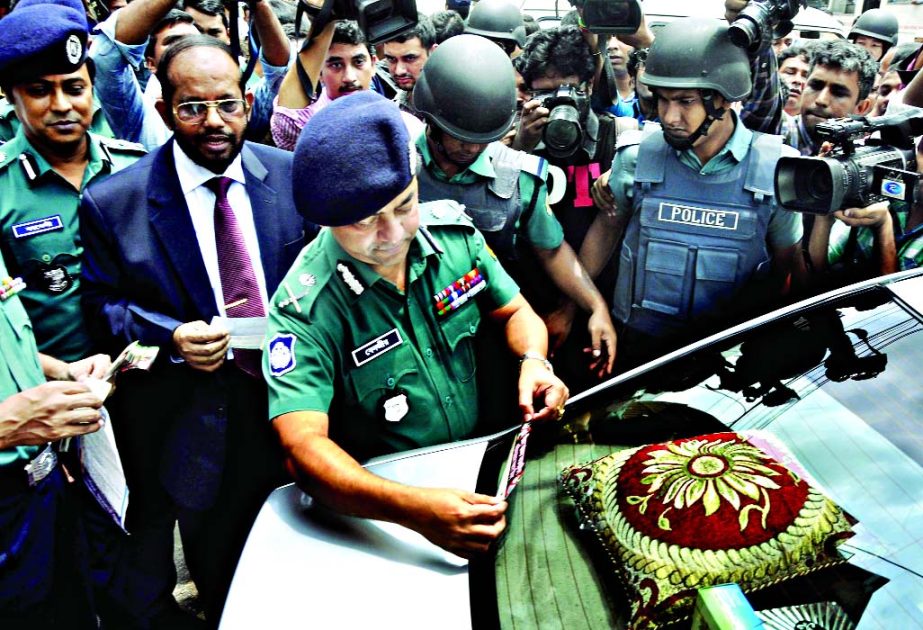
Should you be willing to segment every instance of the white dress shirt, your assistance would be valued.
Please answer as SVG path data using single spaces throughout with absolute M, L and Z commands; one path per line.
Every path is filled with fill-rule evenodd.
M 218 175 L 191 160 L 178 144 L 174 143 L 175 164 L 179 180 L 189 211 L 201 253 L 220 315 L 225 318 L 226 312 L 219 270 L 214 221 L 214 212 L 216 196 L 205 184 Z M 222 175 L 233 180 L 228 191 L 228 198 L 244 240 L 246 247 L 259 288 L 260 296 L 267 313 L 268 297 L 252 209 L 246 188 L 241 159 L 239 154 Z

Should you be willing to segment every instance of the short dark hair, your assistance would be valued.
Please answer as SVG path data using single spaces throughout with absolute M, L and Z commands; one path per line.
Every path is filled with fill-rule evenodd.
M 595 74 L 595 67 L 592 51 L 578 28 L 573 26 L 565 26 L 552 29 L 541 30 L 530 37 L 521 56 L 524 60 L 520 71 L 528 87 L 537 79 L 553 71 L 562 76 L 576 75 L 581 82 L 591 81 Z
M 177 9 L 172 9 L 158 22 L 157 22 L 151 32 L 145 51 L 145 57 L 153 57 L 157 39 L 156 35 L 167 28 L 182 23 L 195 25 L 194 18 L 189 14 L 184 11 Z
M 646 64 L 649 53 L 649 48 L 638 48 L 629 53 L 627 64 L 626 64 L 629 75 L 633 78 L 637 78 L 638 71 L 639 67 Z
M 432 22 L 429 17 L 420 15 L 418 21 L 414 29 L 404 32 L 400 35 L 388 41 L 402 43 L 414 38 L 419 38 L 424 49 L 429 50 L 436 44 L 436 34 Z
M 190 8 L 207 15 L 216 16 L 220 15 L 223 25 L 227 30 L 229 26 L 228 16 L 225 10 L 225 6 L 221 0 L 183 0 L 183 8 L 186 9 Z
M 786 61 L 797 56 L 801 57 L 803 61 L 810 64 L 811 56 L 811 51 L 813 47 L 813 42 L 807 42 L 805 43 L 796 43 L 782 50 L 777 56 L 777 63 L 779 67 Z
M 857 72 L 859 86 L 858 101 L 865 99 L 869 94 L 874 84 L 879 65 L 865 48 L 844 40 L 819 40 L 812 46 L 809 76 L 817 65 L 848 72 Z
M 435 40 L 438 45 L 452 37 L 458 35 L 463 34 L 465 26 L 464 20 L 458 12 L 453 10 L 443 10 L 430 15 L 430 19 L 435 32 Z
M 202 34 L 185 36 L 169 47 L 162 56 L 157 67 L 156 76 L 161 86 L 163 100 L 168 110 L 172 113 L 172 104 L 176 89 L 169 78 L 169 70 L 175 58 L 186 50 L 199 47 L 216 49 L 230 58 L 239 71 L 239 64 L 230 47 L 222 41 L 210 36 Z M 246 89 L 241 76 L 238 82 L 242 96 Z
M 344 44 L 356 46 L 360 45 L 364 45 L 368 48 L 367 38 L 360 28 L 357 21 L 349 20 L 341 20 L 336 22 L 331 44 Z
M 535 17 L 530 14 L 522 13 L 523 27 L 524 27 L 526 38 L 542 29 Z

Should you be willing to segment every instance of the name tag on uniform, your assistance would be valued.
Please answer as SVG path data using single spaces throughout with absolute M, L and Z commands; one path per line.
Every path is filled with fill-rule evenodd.
M 677 223 L 699 227 L 737 231 L 739 216 L 738 212 L 723 210 L 717 210 L 679 205 L 667 203 L 660 203 L 658 219 L 664 222 Z
M 394 329 L 374 339 L 354 350 L 351 352 L 356 368 L 376 358 L 402 344 L 403 340 L 398 330 Z
M 12 225 L 13 236 L 18 239 L 29 237 L 44 233 L 64 229 L 63 222 L 60 215 L 55 215 L 50 217 Z

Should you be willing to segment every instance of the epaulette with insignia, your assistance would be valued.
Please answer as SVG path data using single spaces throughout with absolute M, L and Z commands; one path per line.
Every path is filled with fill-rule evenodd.
M 148 152 L 142 144 L 119 139 L 96 135 L 96 137 L 104 148 L 121 152 L 135 153 L 136 154 L 144 155 Z
M 323 248 L 318 246 L 309 246 L 304 248 L 293 264 L 292 269 L 298 271 L 297 275 L 293 273 L 289 273 L 278 288 L 274 297 L 275 306 L 279 308 L 302 314 L 307 321 L 309 313 L 317 297 L 333 275 L 326 256 L 322 255 Z M 319 237 L 314 242 L 318 242 Z
M 445 200 L 419 203 L 419 209 L 420 221 L 422 225 L 432 226 L 436 225 L 445 226 L 458 225 L 473 228 L 474 225 L 471 219 L 465 212 L 465 206 L 453 200 Z
M 618 151 L 625 147 L 630 146 L 639 145 L 643 137 L 643 131 L 639 130 L 626 130 L 618 134 L 616 142 L 616 151 Z

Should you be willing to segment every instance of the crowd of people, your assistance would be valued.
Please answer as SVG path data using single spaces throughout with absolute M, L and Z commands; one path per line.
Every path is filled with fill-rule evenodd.
M 4 628 L 215 628 L 249 529 L 269 491 L 293 479 L 320 502 L 347 514 L 400 523 L 462 557 L 487 552 L 505 529 L 505 500 L 464 490 L 412 487 L 380 479 L 360 465 L 370 457 L 472 437 L 521 421 L 556 421 L 569 395 L 748 317 L 835 286 L 918 266 L 923 260 L 923 199 L 918 195 L 820 214 L 792 212 L 776 199 L 775 172 L 783 157 L 830 155 L 817 128 L 831 119 L 912 112 L 923 103 L 920 44 L 898 44 L 898 22 L 884 9 L 862 13 L 842 40 L 768 39 L 748 50 L 732 43 L 727 28 L 749 0 L 726 0 L 727 22 L 693 17 L 616 38 L 599 36 L 583 23 L 581 4 L 555 28 L 543 29 L 508 0 L 453 3 L 390 40 L 372 46 L 357 21 L 319 18 L 301 28 L 291 0 L 256 0 L 231 13 L 220 0 L 113 0 L 88 7 L 79 0 L 19 0 L 0 21 L 0 415 L 0 625 Z M 123 530 L 84 484 L 78 438 L 99 430 L 110 422 L 131 496 Z M 105 402 L 94 385 L 125 346 L 133 342 L 160 349 L 151 369 L 123 372 Z M 175 603 L 174 529 L 178 523 L 185 559 L 204 606 L 204 619 L 184 613 Z M 904 138 L 916 151 L 916 171 L 923 173 L 923 142 Z M 265 337 L 259 347 L 247 342 L 255 328 Z

